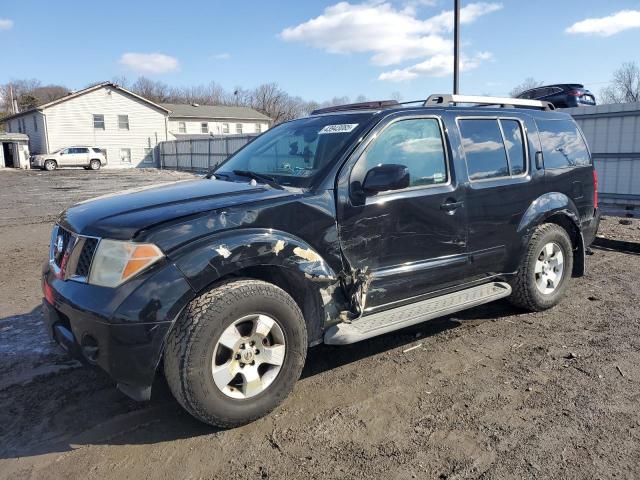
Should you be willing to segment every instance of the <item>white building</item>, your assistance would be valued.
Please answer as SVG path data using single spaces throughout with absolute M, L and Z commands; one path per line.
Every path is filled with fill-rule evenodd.
M 65 147 L 79 145 L 93 146 L 106 150 L 108 167 L 157 166 L 156 147 L 159 142 L 179 138 L 181 134 L 222 134 L 253 133 L 266 130 L 270 124 L 270 119 L 256 111 L 245 107 L 231 107 L 157 104 L 112 83 L 106 82 L 76 92 L 54 101 L 0 120 L 6 125 L 7 132 L 26 134 L 29 138 L 29 150 L 31 154 L 50 153 Z
M 191 137 L 198 135 L 254 134 L 266 131 L 270 127 L 271 119 L 255 110 L 247 107 L 235 106 L 214 106 L 193 104 L 189 105 L 163 103 L 162 106 L 170 111 L 168 125 L 169 133 L 177 138 L 185 135 Z

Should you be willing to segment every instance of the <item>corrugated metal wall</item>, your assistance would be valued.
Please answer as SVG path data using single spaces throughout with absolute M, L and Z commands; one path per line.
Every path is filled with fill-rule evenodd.
M 640 102 L 635 103 L 599 105 L 595 107 L 581 107 L 561 110 L 572 115 L 583 131 L 588 142 L 598 174 L 600 198 L 606 202 L 622 204 L 640 204 Z
M 174 141 L 159 142 L 160 167 L 170 169 L 204 171 L 216 166 L 256 137 L 257 133 L 247 135 L 213 136 L 203 139 L 172 140 Z

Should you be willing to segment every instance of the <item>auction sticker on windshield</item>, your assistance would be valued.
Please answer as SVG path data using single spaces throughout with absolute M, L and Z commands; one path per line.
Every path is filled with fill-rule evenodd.
M 318 134 L 341 133 L 347 133 L 353 131 L 359 124 L 337 124 L 335 125 L 327 125 L 320 130 Z

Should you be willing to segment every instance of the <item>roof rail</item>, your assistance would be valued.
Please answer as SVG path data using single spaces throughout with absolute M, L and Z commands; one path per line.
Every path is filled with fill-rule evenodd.
M 374 109 L 382 109 L 397 106 L 400 104 L 395 100 L 382 100 L 380 101 L 371 101 L 333 106 L 314 110 L 310 113 L 313 115 L 334 112 L 353 110 Z
M 451 104 L 463 103 L 467 103 L 479 105 L 497 105 L 504 108 L 509 107 L 522 107 L 535 108 L 543 110 L 554 110 L 555 108 L 553 104 L 547 101 L 501 97 L 477 96 L 470 95 L 444 94 L 433 94 L 426 99 L 423 106 L 447 106 Z

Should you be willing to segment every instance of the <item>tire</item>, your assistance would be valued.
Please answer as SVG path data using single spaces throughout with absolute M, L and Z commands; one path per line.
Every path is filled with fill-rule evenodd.
M 95 159 L 94 159 L 90 161 L 90 163 L 89 168 L 92 170 L 99 170 L 101 167 L 101 163 L 99 160 Z
M 303 316 L 297 304 L 285 291 L 272 284 L 258 280 L 242 279 L 223 284 L 193 300 L 175 324 L 167 339 L 164 355 L 164 371 L 169 386 L 176 399 L 191 415 L 203 422 L 216 426 L 227 428 L 243 425 L 267 414 L 285 399 L 300 376 L 305 361 L 307 348 L 307 334 Z M 272 319 L 275 325 L 262 340 L 249 347 L 245 339 L 252 335 L 247 329 L 247 317 L 262 325 L 266 317 Z M 281 349 L 281 354 L 274 364 L 280 362 L 280 366 L 260 362 L 259 355 L 265 355 L 268 349 Z M 228 348 L 222 343 L 229 344 L 232 337 L 234 344 L 255 349 L 255 363 L 241 363 L 249 360 L 247 350 Z M 249 372 L 262 370 L 259 387 L 249 387 Z M 224 380 L 214 380 L 215 371 L 231 371 Z M 226 387 L 222 387 L 233 372 L 237 373 Z M 229 334 L 230 330 L 240 335 L 240 341 Z M 224 365 L 236 365 L 233 370 Z
M 48 171 L 52 171 L 57 169 L 57 162 L 54 160 L 46 160 L 44 164 L 44 170 Z
M 509 299 L 512 304 L 531 311 L 540 311 L 548 309 L 559 303 L 563 297 L 569 285 L 573 267 L 573 250 L 571 241 L 566 230 L 555 224 L 548 223 L 538 226 L 532 235 L 516 276 L 511 282 L 512 293 Z M 561 270 L 557 266 L 561 264 Z M 562 254 L 561 258 L 558 253 Z

